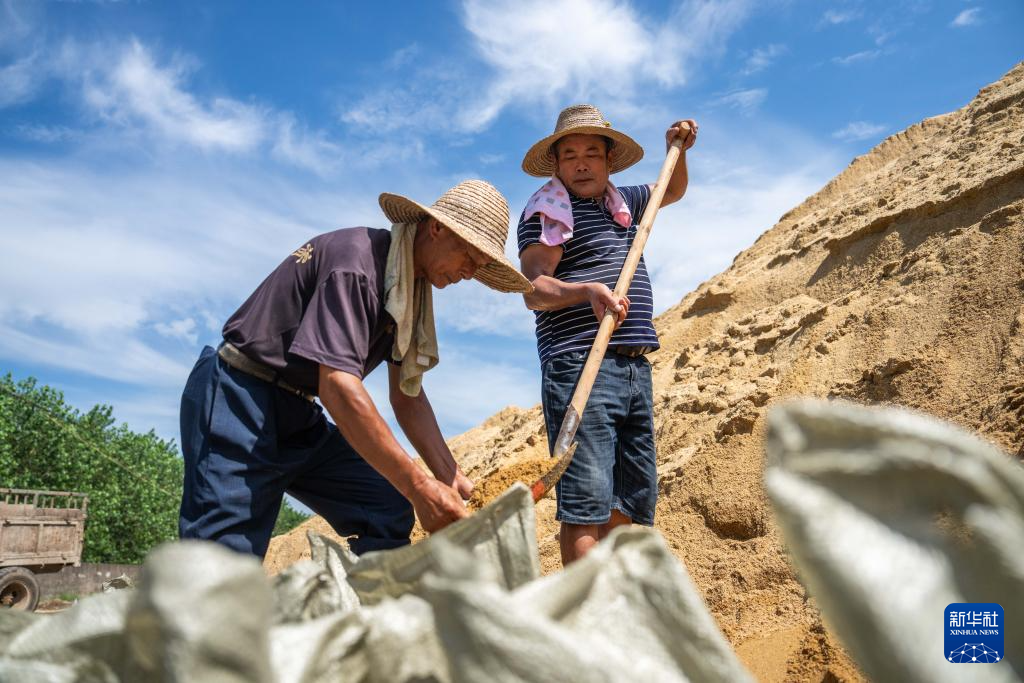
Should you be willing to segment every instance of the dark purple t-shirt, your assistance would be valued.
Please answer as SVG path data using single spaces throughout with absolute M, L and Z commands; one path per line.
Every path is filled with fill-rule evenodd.
M 393 344 L 394 322 L 383 305 L 384 273 L 391 237 L 388 230 L 357 227 L 337 230 L 317 236 L 291 254 L 265 279 L 224 325 L 223 336 L 249 358 L 276 370 L 284 381 L 309 393 L 318 394 L 318 366 L 322 364 L 363 378 L 389 356 Z

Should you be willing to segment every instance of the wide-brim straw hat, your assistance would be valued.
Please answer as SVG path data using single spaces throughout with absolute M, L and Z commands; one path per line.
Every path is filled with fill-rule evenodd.
M 553 133 L 533 145 L 524 157 L 522 164 L 523 170 L 530 175 L 538 177 L 550 177 L 555 174 L 556 164 L 553 148 L 554 143 L 563 137 L 574 134 L 592 134 L 604 136 L 614 141 L 609 172 L 614 173 L 624 170 L 641 160 L 644 154 L 643 148 L 629 136 L 613 128 L 597 107 L 587 104 L 578 104 L 566 108 L 560 113 Z
M 504 248 L 508 232 L 510 214 L 506 199 L 495 187 L 482 180 L 467 180 L 446 191 L 434 204 L 428 207 L 401 195 L 383 192 L 379 197 L 379 203 L 387 218 L 394 223 L 415 223 L 427 216 L 431 216 L 450 229 L 459 237 L 492 258 L 491 263 L 477 270 L 474 278 L 491 288 L 503 292 L 530 293 L 534 287 L 505 257 Z

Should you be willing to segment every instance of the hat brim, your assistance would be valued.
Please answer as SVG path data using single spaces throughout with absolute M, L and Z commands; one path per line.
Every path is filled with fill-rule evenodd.
M 537 177 L 552 177 L 556 169 L 556 161 L 551 149 L 553 144 L 563 137 L 575 134 L 590 134 L 608 137 L 614 141 L 609 172 L 614 173 L 624 170 L 641 160 L 644 154 L 643 148 L 629 136 L 609 127 L 584 125 L 568 128 L 546 137 L 533 145 L 524 156 L 522 168 L 527 174 Z
M 534 289 L 530 281 L 519 272 L 508 260 L 503 252 L 495 250 L 492 245 L 480 238 L 476 232 L 456 218 L 421 204 L 405 196 L 384 192 L 379 197 L 379 203 L 386 217 L 393 223 L 415 223 L 427 216 L 433 217 L 465 241 L 484 253 L 492 259 L 491 263 L 477 270 L 474 278 L 490 288 L 505 293 L 530 293 Z

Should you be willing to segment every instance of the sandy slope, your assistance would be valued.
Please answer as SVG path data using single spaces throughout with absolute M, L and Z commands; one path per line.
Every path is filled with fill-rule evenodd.
M 840 397 L 868 403 L 893 403 L 916 408 L 975 430 L 1020 457 L 1024 455 L 1024 63 L 958 111 L 924 121 L 884 141 L 769 229 L 729 267 L 655 320 L 663 348 L 653 356 L 660 483 L 657 525 L 688 569 L 727 636 L 760 680 L 857 680 L 857 671 L 827 635 L 786 558 L 762 488 L 764 413 L 773 403 L 794 396 Z M 546 455 L 547 445 L 539 406 L 529 410 L 508 408 L 450 443 L 466 470 L 481 481 L 498 469 Z M 558 567 L 552 504 L 539 505 L 539 541 L 546 571 Z M 270 560 L 280 566 L 290 558 L 273 545 Z

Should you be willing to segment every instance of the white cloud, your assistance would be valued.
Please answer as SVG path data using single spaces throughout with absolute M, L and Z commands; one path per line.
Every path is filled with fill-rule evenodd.
M 503 162 L 507 158 L 505 154 L 496 154 L 486 153 L 480 155 L 479 159 L 482 164 L 487 165 L 491 165 Z
M 884 124 L 876 124 L 864 121 L 856 121 L 850 123 L 845 127 L 834 132 L 832 137 L 845 142 L 852 141 L 859 141 L 874 138 L 884 131 L 889 127 Z
M 157 332 L 166 337 L 179 339 L 194 345 L 198 342 L 198 335 L 196 331 L 196 322 L 194 318 L 188 317 L 183 319 L 173 320 L 167 323 L 161 322 L 156 323 L 154 327 Z
M 383 136 L 400 129 L 410 133 L 426 130 L 436 130 L 448 132 L 455 130 L 454 112 L 460 101 L 466 102 L 473 92 L 469 85 L 469 77 L 453 67 L 424 69 L 416 71 L 405 87 L 392 85 L 366 94 L 353 103 L 343 102 L 340 108 L 340 119 L 354 129 L 368 132 L 373 135 Z M 415 128 L 410 130 L 411 122 L 415 122 Z
M 40 16 L 44 10 L 36 3 L 15 3 L 8 0 L 4 0 L 0 5 L 0 48 L 5 48 L 22 43 L 31 36 L 37 24 L 41 22 Z
M 860 16 L 860 12 L 856 10 L 848 10 L 844 11 L 838 10 L 828 10 L 822 15 L 821 23 L 829 25 L 837 25 L 849 22 L 854 20 Z
M 735 91 L 726 94 L 715 99 L 713 103 L 737 109 L 747 114 L 754 112 L 763 102 L 767 98 L 768 90 L 764 88 L 755 88 Z
M 755 49 L 746 62 L 741 72 L 742 75 L 751 75 L 760 72 L 769 66 L 780 56 L 786 53 L 787 49 L 785 45 L 777 44 L 772 44 L 765 47 Z
M 80 131 L 61 125 L 56 125 L 50 126 L 38 124 L 22 124 L 15 127 L 12 132 L 17 136 L 23 139 L 46 144 L 65 142 L 76 138 L 80 135 Z
M 351 166 L 355 168 L 360 167 L 374 168 L 383 167 L 392 167 L 396 164 L 413 161 L 421 163 L 427 162 L 426 152 L 427 148 L 422 139 L 415 137 L 386 139 L 380 142 L 373 141 L 350 147 L 354 151 L 348 156 L 352 160 Z
M 327 175 L 337 169 L 343 159 L 343 151 L 341 146 L 332 141 L 321 131 L 312 132 L 297 123 L 294 116 L 288 113 L 279 116 L 277 139 L 272 148 L 272 154 L 277 158 L 287 163 L 309 169 L 321 175 Z
M 165 67 L 157 66 L 148 50 L 137 41 L 132 41 L 117 59 L 112 69 L 86 76 L 84 94 L 86 102 L 105 119 L 123 125 L 142 123 L 171 141 L 188 143 L 203 149 L 221 149 L 229 151 L 247 151 L 259 144 L 266 136 L 266 112 L 256 107 L 223 97 L 215 97 L 205 104 L 184 89 L 184 81 L 190 69 L 184 61 Z
M 421 51 L 419 44 L 414 42 L 406 46 L 395 51 L 387 61 L 386 66 L 391 69 L 398 69 L 414 61 Z
M 463 56 L 446 56 L 416 71 L 403 88 L 388 86 L 342 106 L 341 119 L 352 127 L 385 134 L 403 127 L 413 118 L 419 127 L 446 132 L 476 132 L 487 128 L 506 107 L 555 110 L 567 100 L 606 100 L 614 103 L 613 115 L 633 110 L 632 97 L 649 86 L 661 89 L 683 85 L 703 61 L 721 54 L 729 36 L 746 17 L 752 4 L 747 0 L 728 0 L 717 3 L 689 0 L 680 3 L 665 17 L 642 16 L 631 4 L 620 0 L 503 0 L 497 1 L 463 0 L 463 23 L 473 39 L 475 50 L 489 73 L 482 77 L 478 69 L 468 69 Z M 566 40 L 567 26 L 574 36 L 586 36 L 587 40 Z
M 483 99 L 465 109 L 460 121 L 467 130 L 479 130 L 487 126 L 503 108 L 511 104 L 526 106 L 534 104 L 551 105 L 564 98 L 591 99 L 605 96 L 630 97 L 635 87 L 652 81 L 663 87 L 684 85 L 700 60 L 721 53 L 726 39 L 748 13 L 748 3 L 738 0 L 715 3 L 689 1 L 681 3 L 663 23 L 642 16 L 628 4 L 611 0 L 525 0 L 506 0 L 502 2 L 465 1 L 464 8 L 466 28 L 474 35 L 479 53 L 495 73 Z M 569 26 L 574 36 L 585 36 L 586 40 L 565 40 Z
M 216 315 L 211 311 L 207 309 L 203 309 L 199 311 L 199 317 L 202 319 L 205 329 L 210 332 L 220 332 L 225 321 Z
M 882 50 L 867 50 L 840 57 L 832 58 L 832 62 L 843 66 L 848 66 L 854 64 L 873 60 L 882 54 Z
M 162 388 L 183 386 L 190 367 L 155 350 L 149 345 L 129 336 L 117 338 L 116 344 L 112 342 L 113 337 L 104 335 L 86 335 L 77 337 L 72 344 L 46 333 L 33 333 L 18 326 L 0 324 L 0 358 L 15 358 L 25 365 L 56 368 L 139 386 Z
M 216 151 L 234 154 L 250 154 L 265 150 L 273 159 L 323 175 L 337 171 L 343 156 L 342 146 L 322 130 L 312 130 L 297 120 L 294 114 L 256 103 L 249 103 L 223 95 L 199 96 L 188 89 L 188 79 L 199 66 L 196 59 L 180 54 L 166 63 L 159 63 L 151 50 L 135 39 L 121 45 L 83 44 L 68 40 L 52 48 L 44 58 L 35 52 L 0 69 L 0 109 L 33 100 L 47 79 L 55 79 L 80 97 L 86 109 L 122 140 L 129 135 L 145 136 L 173 145 L 191 146 L 207 152 Z M 40 142 L 64 141 L 82 134 L 65 126 L 21 125 L 14 130 L 20 137 Z M 91 132 L 104 132 L 103 126 Z
M 40 61 L 37 55 L 33 54 L 0 68 L 0 109 L 22 104 L 31 100 L 35 95 L 42 79 Z
M 888 43 L 890 39 L 894 37 L 899 32 L 889 30 L 877 25 L 869 28 L 868 32 L 873 36 L 875 44 L 880 47 Z
M 650 64 L 652 77 L 666 85 L 678 84 L 686 78 L 682 70 L 667 68 L 675 59 L 673 53 L 665 54 L 660 62 L 652 59 L 657 37 L 645 27 L 630 6 L 609 0 L 549 2 L 545 0 L 513 0 L 509 2 L 481 2 L 470 0 L 464 4 L 466 29 L 472 34 L 481 57 L 496 72 L 483 100 L 476 102 L 461 118 L 467 129 L 481 130 L 507 105 L 514 101 L 522 103 L 554 101 L 560 93 L 600 91 L 610 87 L 627 91 L 640 65 Z M 566 30 L 587 40 L 565 40 Z
M 979 17 L 981 9 L 976 7 L 961 11 L 954 19 L 949 26 L 960 28 L 975 25 L 981 22 Z

